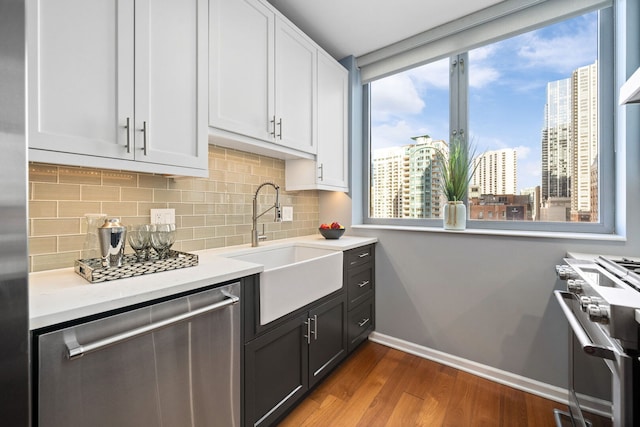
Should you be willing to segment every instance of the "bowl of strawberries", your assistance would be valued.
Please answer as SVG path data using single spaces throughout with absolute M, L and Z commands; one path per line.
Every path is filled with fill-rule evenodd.
M 319 230 L 322 236 L 326 239 L 339 239 L 343 235 L 345 231 L 345 227 L 340 224 L 341 223 L 336 222 L 332 222 L 331 224 L 324 223 L 320 225 Z

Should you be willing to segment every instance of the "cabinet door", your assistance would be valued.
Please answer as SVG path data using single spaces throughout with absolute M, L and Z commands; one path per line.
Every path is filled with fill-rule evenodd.
M 127 151 L 127 117 L 132 122 L 134 113 L 134 45 L 133 41 L 134 19 L 133 2 L 110 0 L 85 1 L 81 0 L 29 0 L 27 4 L 27 34 L 29 70 L 28 78 L 29 94 L 29 147 L 60 152 L 130 159 L 134 158 L 132 150 Z
M 343 360 L 347 353 L 346 310 L 346 306 L 344 294 L 329 301 L 314 309 L 309 312 L 309 317 L 311 328 L 311 337 L 309 349 L 309 387 L 313 386 L 333 369 L 339 362 Z
M 135 158 L 140 161 L 171 165 L 207 169 L 207 143 L 206 97 L 207 93 L 206 58 L 207 52 L 208 0 L 136 0 L 135 46 L 136 50 L 135 66 L 136 71 L 135 92 L 136 97 L 135 112 Z
M 277 18 L 275 39 L 276 51 L 275 74 L 276 78 L 276 143 L 310 153 L 316 153 L 315 138 L 315 115 L 316 49 L 302 33 L 282 20 Z
M 307 319 L 305 315 L 293 319 L 245 345 L 245 425 L 270 425 L 299 399 L 308 389 L 308 366 Z
M 210 23 L 210 42 L 211 52 L 209 65 L 210 79 L 209 108 L 209 125 L 214 127 L 259 139 L 273 142 L 274 123 L 270 123 L 274 118 L 274 13 L 258 1 L 252 0 L 211 0 Z
M 322 52 L 318 52 L 318 89 L 317 152 L 318 184 L 335 187 L 344 190 L 348 189 L 348 82 L 348 73 L 346 69 Z

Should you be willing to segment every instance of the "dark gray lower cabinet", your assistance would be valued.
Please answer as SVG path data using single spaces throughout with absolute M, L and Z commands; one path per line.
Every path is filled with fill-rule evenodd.
M 347 355 L 346 306 L 344 295 L 340 296 L 326 302 L 309 312 L 309 328 L 311 333 L 309 337 L 309 387 L 312 387 L 339 363 Z
M 281 415 L 300 397 L 308 390 L 308 359 L 309 347 L 305 336 L 307 332 L 307 315 L 294 318 L 248 343 L 245 347 L 245 426 L 269 425 Z
M 245 391 L 245 426 L 264 426 L 271 425 L 285 413 L 312 387 L 338 364 L 347 355 L 346 304 L 344 292 L 336 296 L 316 305 L 312 305 L 306 313 L 293 317 L 271 330 L 260 335 L 245 345 L 245 371 L 244 375 Z

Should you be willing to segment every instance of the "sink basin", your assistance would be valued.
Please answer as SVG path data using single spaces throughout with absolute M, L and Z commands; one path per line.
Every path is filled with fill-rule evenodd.
M 341 251 L 307 247 L 294 244 L 288 246 L 272 247 L 259 247 L 237 253 L 225 255 L 226 257 L 264 265 L 264 270 L 260 275 L 260 324 L 264 325 L 341 288 L 343 279 L 343 255 Z

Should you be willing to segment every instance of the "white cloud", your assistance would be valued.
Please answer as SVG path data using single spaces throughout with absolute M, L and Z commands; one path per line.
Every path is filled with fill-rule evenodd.
M 538 67 L 550 70 L 554 70 L 566 73 L 593 62 L 593 58 L 597 56 L 596 32 L 595 23 L 587 21 L 577 23 L 576 26 L 566 30 L 549 34 L 543 30 L 540 30 L 525 34 L 517 38 L 520 46 L 516 52 L 517 56 L 525 62 L 526 67 Z
M 528 158 L 531 153 L 531 147 L 525 146 L 519 146 L 515 147 L 512 147 L 516 150 L 517 156 L 518 162 L 519 162 Z
M 492 67 L 486 66 L 480 63 L 479 65 L 475 65 L 472 70 L 469 74 L 469 87 L 474 88 L 480 89 L 496 81 L 501 77 L 499 71 Z
M 372 96 L 375 106 L 372 110 L 373 120 L 378 120 L 382 121 L 387 120 L 391 117 L 400 117 L 408 114 L 411 115 L 419 114 L 423 109 L 425 105 L 409 76 L 401 73 L 376 81 L 372 83 Z
M 440 89 L 449 89 L 449 59 L 446 58 L 441 60 L 408 70 L 404 74 L 411 78 L 419 88 L 427 89 L 430 87 Z
M 413 125 L 403 120 L 392 123 L 387 123 L 376 126 L 372 128 L 372 139 L 371 144 L 374 149 L 396 146 L 400 146 L 412 143 L 411 137 L 419 136 L 428 134 L 427 128 Z

